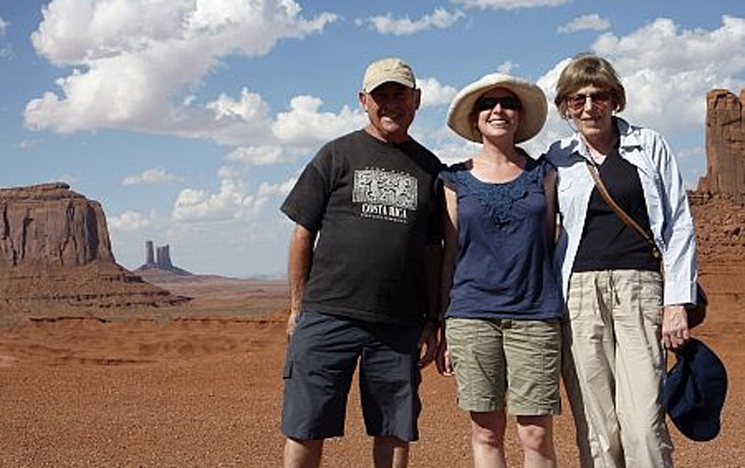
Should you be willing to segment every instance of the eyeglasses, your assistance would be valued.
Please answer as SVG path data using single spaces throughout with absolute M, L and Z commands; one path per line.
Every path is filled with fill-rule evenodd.
M 512 96 L 504 96 L 500 97 L 482 97 L 477 100 L 474 106 L 474 110 L 481 112 L 494 109 L 498 104 L 504 110 L 517 110 L 521 109 L 521 102 L 516 98 Z
M 611 93 L 607 91 L 600 91 L 586 94 L 578 94 L 568 97 L 566 101 L 569 108 L 575 111 L 583 109 L 588 99 L 590 99 L 592 105 L 598 107 L 605 107 L 610 101 L 611 97 Z

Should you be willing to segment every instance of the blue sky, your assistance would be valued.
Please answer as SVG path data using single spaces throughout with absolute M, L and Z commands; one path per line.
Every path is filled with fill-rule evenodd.
M 705 96 L 711 88 L 725 88 L 737 94 L 745 87 L 745 3 L 730 0 L 688 1 L 503 0 L 377 1 L 279 0 L 0 0 L 0 187 L 11 187 L 61 181 L 104 206 L 117 262 L 132 270 L 144 262 L 144 241 L 170 245 L 173 262 L 189 271 L 239 277 L 284 274 L 291 223 L 277 210 L 301 170 L 323 142 L 364 125 L 366 119 L 356 100 L 364 69 L 371 60 L 386 56 L 401 56 L 414 66 L 424 99 L 411 133 L 449 164 L 467 158 L 476 151 L 444 126 L 447 107 L 456 90 L 487 73 L 503 71 L 536 81 L 552 100 L 555 80 L 566 59 L 585 50 L 599 53 L 614 62 L 626 85 L 629 104 L 621 116 L 664 133 L 678 157 L 687 185 L 693 188 L 705 170 Z M 542 133 L 524 146 L 535 155 L 570 130 L 553 109 Z

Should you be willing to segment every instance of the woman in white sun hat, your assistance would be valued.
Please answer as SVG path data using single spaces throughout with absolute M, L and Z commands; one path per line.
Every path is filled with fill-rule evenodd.
M 442 314 L 445 321 L 437 362 L 441 374 L 456 377 L 458 405 L 470 414 L 472 432 L 471 437 L 475 467 L 505 466 L 504 439 L 507 411 L 515 416 L 526 467 L 555 467 L 552 417 L 560 412 L 559 382 L 561 347 L 560 321 L 564 310 L 560 287 L 552 265 L 555 225 L 555 170 L 543 160 L 535 160 L 516 144 L 529 140 L 541 131 L 547 115 L 547 100 L 540 88 L 524 79 L 496 73 L 487 75 L 462 89 L 451 102 L 447 124 L 459 135 L 482 146 L 471 159 L 451 166 L 442 173 L 446 202 L 444 260 L 442 279 Z

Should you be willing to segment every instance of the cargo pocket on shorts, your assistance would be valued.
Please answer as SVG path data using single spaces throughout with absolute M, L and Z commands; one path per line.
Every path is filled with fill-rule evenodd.
M 283 372 L 283 379 L 290 379 L 292 376 L 293 363 L 289 349 L 289 345 L 286 353 L 285 362 Z

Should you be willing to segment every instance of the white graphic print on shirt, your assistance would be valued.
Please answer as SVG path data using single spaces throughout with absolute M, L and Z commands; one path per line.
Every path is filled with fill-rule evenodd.
M 363 170 L 355 170 L 354 177 L 353 203 L 360 203 L 361 211 L 360 216 L 398 222 L 407 223 L 408 210 L 415 210 L 417 205 L 418 190 L 417 179 L 409 174 L 385 170 L 378 168 L 368 168 Z

